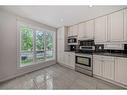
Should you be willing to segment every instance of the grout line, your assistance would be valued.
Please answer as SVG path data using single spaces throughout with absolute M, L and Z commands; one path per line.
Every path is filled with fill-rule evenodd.
M 33 78 L 33 81 L 36 87 L 39 88 L 37 84 Z

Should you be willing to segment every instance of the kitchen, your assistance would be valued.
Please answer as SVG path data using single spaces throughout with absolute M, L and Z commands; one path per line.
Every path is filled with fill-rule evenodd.
M 101 90 L 110 89 L 127 89 L 127 32 L 127 6 L 90 6 L 85 6 L 0 6 L 0 33 L 1 31 L 0 40 L 0 89 L 38 89 L 46 90 L 47 89 L 52 90 L 50 89 L 75 90 L 84 90 L 88 89 L 93 90 L 97 89 Z
M 58 28 L 57 33 L 57 62 L 60 64 L 75 70 L 82 73 L 110 82 L 121 86 L 126 88 L 127 82 L 127 73 L 126 75 L 127 69 L 127 57 L 126 59 L 127 53 L 127 44 L 126 46 L 127 40 L 127 10 L 126 8 L 114 12 L 97 17 L 77 24 L 71 26 Z M 61 34 L 59 33 L 62 32 Z

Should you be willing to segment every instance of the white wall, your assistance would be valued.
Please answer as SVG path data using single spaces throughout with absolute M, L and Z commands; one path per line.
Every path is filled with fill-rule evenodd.
M 0 10 L 0 82 L 15 77 L 19 75 L 21 75 L 25 73 L 31 72 L 31 71 L 39 69 L 49 65 L 57 63 L 56 62 L 56 60 L 50 61 L 40 64 L 39 64 L 28 66 L 21 68 L 17 68 L 17 39 L 17 20 L 16 22 L 17 16 L 15 15 L 2 10 Z M 20 17 L 17 18 L 19 19 L 26 22 L 31 24 L 34 25 L 44 28 L 45 28 L 52 31 L 56 31 L 56 29 L 52 27 L 42 24 L 36 22 L 31 20 Z

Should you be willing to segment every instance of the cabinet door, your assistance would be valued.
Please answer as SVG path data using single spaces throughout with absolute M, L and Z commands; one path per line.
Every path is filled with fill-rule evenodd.
M 107 16 L 102 16 L 104 17 L 100 17 L 96 19 L 95 20 L 95 34 L 94 32 L 95 36 L 94 34 L 95 38 L 95 42 L 106 42 L 107 40 Z
M 74 25 L 73 28 L 73 36 L 77 36 L 78 30 L 78 25 Z
M 78 38 L 82 38 L 85 37 L 85 23 L 80 23 L 78 26 Z
M 90 39 L 93 39 L 94 27 L 94 20 L 91 20 L 85 23 L 85 27 L 86 29 L 85 28 L 86 33 L 86 37 Z
M 70 27 L 68 27 L 68 34 L 67 34 L 69 38 L 70 34 L 70 30 L 71 32 Z
M 114 66 L 115 68 L 114 61 L 115 63 L 114 58 L 105 56 L 107 58 L 103 58 L 103 77 L 109 79 L 114 80 L 114 73 L 115 75 L 114 70 Z
M 75 53 L 70 53 L 69 59 L 70 61 L 69 66 L 73 68 L 74 70 L 75 66 Z
M 73 36 L 73 27 L 71 26 L 69 27 L 68 28 L 68 36 Z
M 124 12 L 124 41 L 127 41 L 127 9 L 125 9 Z
M 93 58 L 93 74 L 100 76 L 102 76 L 102 61 L 101 61 L 99 57 L 99 59 L 97 58 Z
M 108 37 L 110 38 L 107 38 L 111 40 L 109 41 L 118 41 L 118 42 L 120 41 L 124 41 L 124 37 L 123 24 L 123 11 L 124 10 L 113 13 L 108 16 Z
M 115 81 L 119 82 L 123 84 L 127 85 L 127 58 L 118 58 L 116 59 L 115 68 Z
M 64 63 L 65 65 L 68 64 L 68 52 L 64 52 Z

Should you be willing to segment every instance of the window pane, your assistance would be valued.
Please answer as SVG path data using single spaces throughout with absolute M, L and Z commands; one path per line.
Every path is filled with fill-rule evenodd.
M 46 32 L 46 58 L 53 58 L 53 33 L 51 32 Z
M 29 52 L 25 52 L 21 53 L 20 57 L 21 55 L 21 62 L 20 60 L 21 66 L 24 65 L 28 65 L 32 63 L 33 61 L 33 53 Z
M 40 31 L 36 31 L 36 51 L 44 50 L 44 33 Z
M 44 55 L 44 51 L 36 51 L 36 60 L 39 61 L 43 61 L 45 59 Z
M 44 55 L 44 32 L 40 31 L 36 31 L 36 60 L 39 61 L 43 61 L 45 56 Z
M 33 39 L 32 41 L 33 37 L 32 29 L 30 29 L 30 28 L 26 26 L 22 26 L 20 32 L 21 30 L 21 51 L 32 51 L 33 49 Z
M 21 37 L 20 35 L 21 39 L 20 37 L 21 41 L 20 39 L 21 43 L 20 46 L 21 44 L 20 49 L 20 66 L 22 66 L 29 65 L 33 63 L 33 34 L 32 29 L 26 26 L 21 26 L 20 31 Z

